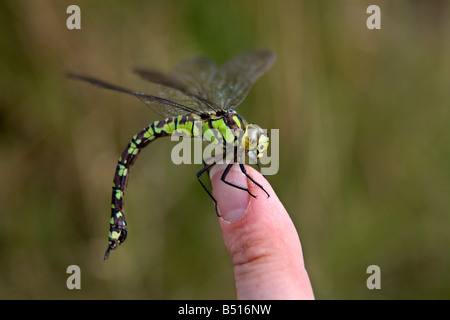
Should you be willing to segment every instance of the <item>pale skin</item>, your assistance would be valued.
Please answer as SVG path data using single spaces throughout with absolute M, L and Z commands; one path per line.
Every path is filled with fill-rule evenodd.
M 298 234 L 294 225 L 287 212 L 267 180 L 258 171 L 246 165 L 247 173 L 269 193 L 269 198 L 262 190 L 247 179 L 240 170 L 236 163 L 225 179 L 247 189 L 258 198 L 253 198 L 246 192 L 230 186 L 220 180 L 226 165 L 216 165 L 210 172 L 214 195 L 218 203 L 218 210 L 221 216 L 219 221 L 225 245 L 230 255 L 233 264 L 237 295 L 237 299 L 314 299 L 314 295 L 304 263 L 302 250 Z

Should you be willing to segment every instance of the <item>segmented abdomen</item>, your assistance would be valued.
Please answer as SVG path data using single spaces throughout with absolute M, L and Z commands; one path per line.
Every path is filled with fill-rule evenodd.
M 108 259 L 109 251 L 114 249 L 127 238 L 127 226 L 123 211 L 124 207 L 124 193 L 127 183 L 130 167 L 133 165 L 140 150 L 156 139 L 160 137 L 171 135 L 174 131 L 182 129 L 191 136 L 197 136 L 202 133 L 200 129 L 202 121 L 199 117 L 192 115 L 186 115 L 158 121 L 152 123 L 133 137 L 119 158 L 114 177 L 112 191 L 110 230 L 108 238 L 109 242 L 108 247 L 104 259 Z

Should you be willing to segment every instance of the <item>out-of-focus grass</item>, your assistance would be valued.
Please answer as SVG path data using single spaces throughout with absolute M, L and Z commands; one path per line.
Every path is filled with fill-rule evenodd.
M 449 254 L 450 196 L 450 4 L 445 1 L 378 1 L 382 14 L 382 30 L 371 31 L 365 28 L 367 1 L 148 1 L 78 1 L 82 14 L 82 30 L 70 31 L 65 28 L 67 1 L 2 1 L 0 8 L 0 165 L 2 169 L 0 189 L 0 298 L 234 298 L 232 268 L 221 239 L 212 203 L 194 177 L 200 166 L 174 166 L 170 160 L 171 141 L 158 141 L 143 152 L 132 171 L 126 196 L 129 236 L 125 244 L 111 255 L 109 262 L 102 262 L 108 228 L 110 188 L 117 158 L 131 136 L 158 117 L 135 98 L 101 90 L 64 78 L 66 70 L 92 75 L 128 87 L 156 94 L 155 87 L 144 82 L 129 72 L 135 64 L 168 70 L 178 62 L 193 55 L 203 54 L 220 63 L 240 52 L 260 47 L 272 49 L 279 57 L 273 68 L 258 81 L 238 111 L 248 120 L 267 128 L 280 128 L 280 172 L 268 178 L 294 220 L 302 241 L 305 258 L 317 298 L 379 299 L 384 298 L 450 298 Z M 76 292 L 66 289 L 66 267 L 74 263 L 82 267 L 82 289 Z M 382 290 L 371 291 L 366 288 L 366 268 L 373 263 L 381 267 Z

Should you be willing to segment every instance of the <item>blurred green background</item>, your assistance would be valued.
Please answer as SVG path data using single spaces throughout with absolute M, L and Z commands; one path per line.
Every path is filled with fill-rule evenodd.
M 125 203 L 130 235 L 124 245 L 103 262 L 109 224 L 111 183 L 118 157 L 132 136 L 151 122 L 161 118 L 135 98 L 100 89 L 65 78 L 64 73 L 70 71 L 94 76 L 127 87 L 155 94 L 157 89 L 130 72 L 136 64 L 168 71 L 180 61 L 194 55 L 204 55 L 221 64 L 236 53 L 257 48 L 270 48 L 279 57 L 273 68 L 259 80 L 238 110 L 246 119 L 267 128 L 280 129 L 280 169 L 277 175 L 268 177 L 299 231 L 309 274 L 317 299 L 450 299 L 450 89 L 450 1 L 372 1 L 352 0 L 326 1 L 99 1 L 13 0 L 0 2 L 0 179 L 0 298 L 5 299 L 132 299 L 235 299 L 232 265 L 223 244 L 213 205 L 194 177 L 201 165 L 174 166 L 170 160 L 171 143 L 169 139 L 154 143 L 142 152 L 131 172 Z M 73 3 L 81 6 L 81 30 L 66 29 L 66 7 Z M 373 3 L 381 7 L 381 30 L 366 29 L 366 8 Z M 381 268 L 381 290 L 366 289 L 366 268 L 373 263 Z M 73 264 L 81 267 L 81 290 L 66 289 L 66 268 Z

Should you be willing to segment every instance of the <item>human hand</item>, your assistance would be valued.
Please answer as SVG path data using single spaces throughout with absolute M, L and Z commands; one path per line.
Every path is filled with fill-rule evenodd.
M 218 210 L 221 216 L 219 220 L 226 248 L 230 254 L 234 268 L 234 274 L 238 299 L 314 299 L 313 291 L 304 264 L 300 241 L 294 225 L 287 212 L 270 185 L 262 175 L 251 167 L 246 166 L 247 173 L 269 193 L 270 197 L 268 199 L 263 190 L 249 181 L 240 170 L 239 166 L 235 164 L 225 179 L 237 185 L 247 187 L 252 194 L 256 195 L 256 199 L 252 197 L 246 192 L 226 184 L 220 180 L 226 165 L 216 165 L 210 172 L 211 181 L 213 188 L 213 192 L 218 204 Z

